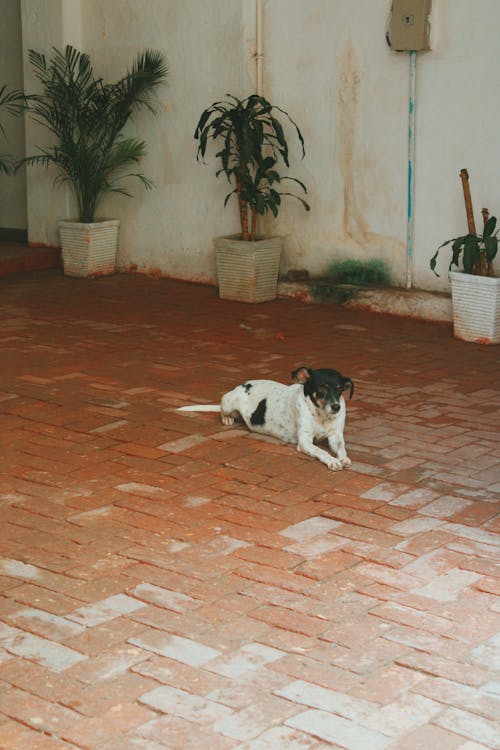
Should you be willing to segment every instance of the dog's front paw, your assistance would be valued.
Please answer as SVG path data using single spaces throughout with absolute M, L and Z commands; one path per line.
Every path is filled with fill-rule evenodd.
M 221 419 L 222 423 L 226 426 L 231 426 L 234 424 L 235 420 L 232 416 L 228 415 L 221 415 Z
M 329 460 L 325 462 L 328 468 L 334 471 L 340 470 L 344 467 L 343 466 L 342 462 L 338 459 L 333 457 L 328 459 Z
M 347 467 L 351 466 L 352 463 L 350 458 L 347 456 L 346 456 L 341 459 L 342 466 Z

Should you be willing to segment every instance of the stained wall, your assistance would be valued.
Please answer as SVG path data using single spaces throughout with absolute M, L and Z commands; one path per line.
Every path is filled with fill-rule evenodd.
M 1 14 L 0 25 L 0 89 L 6 85 L 8 91 L 23 89 L 21 19 L 20 0 L 2 0 L 0 7 Z M 27 224 L 25 174 L 22 168 L 15 176 L 0 174 L 0 229 L 26 230 Z M 18 159 L 25 155 L 24 120 L 23 116 L 13 117 L 3 109 L 0 115 L 0 123 L 4 132 L 0 132 L 0 154 Z
M 307 215 L 294 200 L 285 201 L 277 223 L 265 221 L 265 229 L 285 235 L 282 269 L 305 268 L 312 274 L 323 274 L 333 262 L 347 258 L 385 260 L 395 285 L 404 285 L 406 273 L 408 104 L 409 54 L 393 52 L 386 44 L 385 31 L 391 0 L 264 0 L 264 95 L 290 113 L 303 131 L 307 154 L 302 162 L 293 147 L 291 174 L 306 183 L 311 210 Z M 205 166 L 196 163 L 193 133 L 202 109 L 229 92 L 243 97 L 255 89 L 255 3 L 251 0 L 119 0 L 22 0 L 24 48 L 76 43 L 92 54 L 97 68 L 109 79 L 120 77 L 137 52 L 148 46 L 165 51 L 171 69 L 167 87 L 160 93 L 157 117 L 141 113 L 127 132 L 147 139 L 149 153 L 141 166 L 157 187 L 149 193 L 138 185 L 133 200 L 114 196 L 103 204 L 102 215 L 122 220 L 119 267 L 212 283 L 216 282 L 212 236 L 238 231 L 236 204 L 222 205 L 229 186 L 215 176 L 215 162 L 209 157 Z M 431 51 L 417 54 L 414 254 L 411 269 L 414 286 L 430 289 L 448 290 L 444 258 L 439 279 L 432 275 L 427 264 L 438 243 L 467 229 L 459 176 L 462 166 L 469 170 L 477 223 L 483 205 L 498 213 L 499 118 L 497 32 L 500 10 L 497 0 L 434 0 L 431 21 Z M 75 214 L 70 193 L 54 195 L 48 173 L 28 175 L 28 222 L 31 241 L 57 243 L 56 220 Z M 35 146 L 40 134 L 29 124 L 27 132 L 28 149 Z

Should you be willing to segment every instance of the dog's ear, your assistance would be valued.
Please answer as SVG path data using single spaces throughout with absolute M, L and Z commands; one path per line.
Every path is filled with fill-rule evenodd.
M 296 370 L 291 372 L 291 376 L 293 381 L 303 384 L 310 378 L 313 372 L 311 368 L 304 366 L 302 366 Z
M 349 400 L 351 399 L 354 392 L 354 385 L 353 381 L 349 378 L 344 376 L 343 381 L 343 390 L 347 390 L 349 387 Z

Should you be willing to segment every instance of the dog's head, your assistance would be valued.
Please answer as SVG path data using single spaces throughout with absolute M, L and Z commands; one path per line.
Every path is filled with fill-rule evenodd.
M 349 377 L 345 377 L 335 370 L 331 369 L 320 369 L 314 370 L 306 366 L 302 366 L 291 373 L 292 379 L 304 385 L 304 395 L 309 398 L 316 407 L 325 412 L 334 414 L 341 410 L 341 400 L 343 392 L 349 390 L 349 399 L 351 399 L 354 391 L 354 383 Z

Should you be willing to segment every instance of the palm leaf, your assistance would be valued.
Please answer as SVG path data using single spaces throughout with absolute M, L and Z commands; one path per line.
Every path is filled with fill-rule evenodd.
M 105 84 L 103 79 L 95 74 L 89 56 L 68 45 L 62 52 L 54 48 L 50 62 L 39 52 L 30 49 L 29 59 L 42 90 L 27 97 L 29 111 L 32 118 L 56 137 L 57 146 L 41 148 L 39 153 L 28 157 L 23 162 L 29 165 L 55 165 L 58 169 L 57 182 L 70 182 L 76 196 L 81 221 L 92 221 L 97 202 L 108 193 L 115 192 L 125 195 L 131 195 L 127 188 L 118 183 L 125 179 L 136 179 L 148 188 L 153 185 L 142 173 L 130 170 L 131 165 L 139 162 L 145 156 L 145 145 L 142 140 L 123 137 L 123 129 L 134 112 L 141 108 L 153 111 L 153 94 L 166 77 L 168 70 L 164 55 L 160 51 L 147 50 L 139 54 L 127 74 L 115 83 Z

